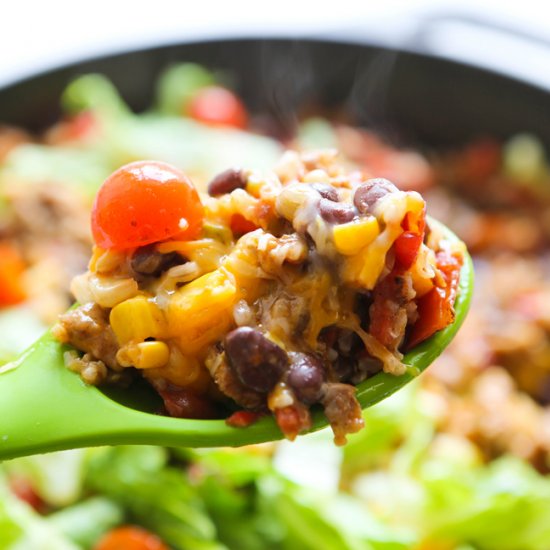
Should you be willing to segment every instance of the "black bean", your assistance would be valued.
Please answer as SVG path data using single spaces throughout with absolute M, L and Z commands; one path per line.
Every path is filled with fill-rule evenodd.
M 174 266 L 183 263 L 184 259 L 180 255 L 175 252 L 163 254 L 157 251 L 155 245 L 147 245 L 136 250 L 132 256 L 130 263 L 131 268 L 137 275 L 158 277 L 161 273 Z
M 239 327 L 226 335 L 224 345 L 229 364 L 240 381 L 246 386 L 259 392 L 267 393 L 277 384 L 288 367 L 289 361 L 287 354 L 283 349 L 265 337 L 260 331 L 247 327 Z
M 325 198 L 322 198 L 319 204 L 319 210 L 323 219 L 329 223 L 338 224 L 349 222 L 353 220 L 357 213 L 356 209 L 350 204 L 332 202 L 332 201 Z
M 331 186 L 327 184 L 323 183 L 314 183 L 310 186 L 314 189 L 324 198 L 330 201 L 335 202 L 339 202 L 339 196 L 337 190 Z
M 222 172 L 213 178 L 209 183 L 207 187 L 208 194 L 211 196 L 216 196 L 229 193 L 236 189 L 245 188 L 247 181 L 246 177 L 242 170 L 232 168 Z
M 322 393 L 322 388 L 325 378 L 323 363 L 317 356 L 300 353 L 293 353 L 291 365 L 287 380 L 288 384 L 294 392 L 297 398 L 306 405 L 310 405 L 319 401 Z
M 388 180 L 381 178 L 377 178 L 368 180 L 360 185 L 355 192 L 353 202 L 361 214 L 371 213 L 376 202 L 387 194 L 394 192 L 398 190 L 396 186 Z

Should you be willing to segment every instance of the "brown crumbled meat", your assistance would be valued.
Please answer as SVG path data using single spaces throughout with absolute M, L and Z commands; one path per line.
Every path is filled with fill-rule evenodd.
M 265 394 L 260 393 L 248 388 L 240 382 L 235 373 L 228 364 L 223 353 L 218 352 L 214 358 L 210 357 L 206 363 L 209 370 L 217 386 L 222 393 L 232 399 L 239 405 L 246 409 L 258 410 L 265 408 Z
M 416 295 L 412 285 L 412 280 L 410 274 L 401 274 L 392 270 L 375 288 L 373 292 L 373 303 L 370 308 L 370 333 L 391 351 L 396 351 L 402 342 L 410 313 L 410 305 Z
M 324 408 L 325 414 L 334 432 L 334 440 L 337 445 L 344 445 L 346 442 L 346 434 L 355 433 L 364 427 L 364 421 L 362 417 L 362 410 L 355 396 L 355 387 L 347 384 L 336 383 L 326 384 L 325 392 L 322 401 Z
M 60 316 L 60 323 L 66 334 L 67 342 L 76 348 L 90 354 L 96 359 L 101 361 L 109 367 L 116 370 L 121 369 L 116 360 L 118 345 L 115 335 L 109 324 L 109 312 L 96 304 L 91 303 L 83 305 Z

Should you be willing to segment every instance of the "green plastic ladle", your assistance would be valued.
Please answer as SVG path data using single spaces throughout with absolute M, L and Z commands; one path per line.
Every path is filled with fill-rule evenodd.
M 247 428 L 236 428 L 226 425 L 225 420 L 196 420 L 167 417 L 153 413 L 159 408 L 158 397 L 146 386 L 126 389 L 102 389 L 84 384 L 79 376 L 64 367 L 63 353 L 67 349 L 47 333 L 14 362 L 0 368 L 0 460 L 33 454 L 73 448 L 103 445 L 138 444 L 197 447 L 238 446 L 281 439 L 282 435 L 272 417 L 265 417 Z M 451 341 L 461 325 L 468 311 L 473 289 L 473 264 L 467 253 L 461 273 L 458 298 L 455 304 L 456 318 L 452 324 L 406 354 L 403 362 L 413 368 L 401 376 L 380 373 L 357 385 L 357 398 L 363 408 L 368 408 L 396 392 L 429 366 Z M 328 423 L 321 410 L 315 410 L 312 431 L 325 427 Z M 457 237 L 445 227 L 446 238 L 456 241 Z

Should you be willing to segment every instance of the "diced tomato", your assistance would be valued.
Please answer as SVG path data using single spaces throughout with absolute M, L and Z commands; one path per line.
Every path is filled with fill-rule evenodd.
M 162 542 L 157 536 L 142 528 L 135 526 L 123 526 L 113 530 L 104 535 L 94 547 L 93 550 L 169 550 L 169 547 Z
M 400 336 L 399 338 L 400 313 L 403 313 L 406 305 L 406 298 L 403 294 L 404 287 L 403 280 L 403 269 L 399 267 L 395 266 L 393 270 L 381 281 L 375 287 L 372 294 L 372 304 L 369 310 L 370 320 L 369 332 L 381 343 L 386 347 L 390 349 L 396 349 L 400 342 Z
M 454 321 L 454 303 L 456 299 L 462 261 L 462 257 L 443 251 L 436 253 L 437 266 L 440 270 L 446 283 L 446 287 L 435 287 L 429 292 L 418 300 L 418 319 L 412 327 L 407 344 L 407 348 L 411 349 L 431 336 L 436 332 L 443 329 Z
M 260 418 L 261 414 L 256 412 L 242 410 L 234 413 L 226 419 L 226 424 L 233 427 L 242 428 L 248 427 L 254 423 Z
M 240 236 L 257 229 L 257 226 L 252 222 L 243 217 L 241 214 L 234 214 L 231 218 L 230 226 L 232 231 L 234 235 Z
M 413 219 L 408 213 L 405 217 L 402 224 L 404 231 L 396 240 L 394 244 L 396 263 L 405 270 L 410 268 L 416 260 L 420 248 L 424 238 L 425 228 L 425 212 L 423 212 L 420 217 Z
M 409 269 L 414 263 L 418 255 L 419 250 L 423 240 L 423 235 L 422 235 L 408 231 L 401 234 L 395 241 L 394 246 L 396 261 L 399 265 L 405 269 Z
M 15 248 L 11 244 L 7 243 L 0 243 L 0 307 L 14 305 L 24 301 L 26 297 L 23 284 L 22 277 L 25 267 L 24 262 Z
M 45 502 L 42 499 L 36 492 L 30 482 L 25 478 L 17 476 L 9 478 L 9 486 L 12 492 L 21 500 L 25 502 L 38 512 L 42 513 L 46 506 Z
M 194 119 L 200 122 L 212 125 L 221 126 L 229 126 L 241 129 L 246 128 L 248 120 L 248 115 L 242 102 L 230 91 L 222 87 L 216 86 L 202 88 L 191 101 L 189 108 L 189 115 Z
M 168 239 L 190 240 L 196 238 L 201 231 L 204 216 L 203 207 L 196 189 L 188 177 L 178 169 L 166 163 L 149 161 L 140 161 L 123 166 L 106 179 L 96 197 L 92 212 L 92 231 L 96 244 L 103 249 L 127 249 L 141 246 Z
M 311 426 L 311 420 L 308 409 L 306 407 L 298 405 L 291 405 L 286 407 L 276 409 L 275 414 L 276 422 L 286 438 L 292 441 L 302 432 L 310 428 Z

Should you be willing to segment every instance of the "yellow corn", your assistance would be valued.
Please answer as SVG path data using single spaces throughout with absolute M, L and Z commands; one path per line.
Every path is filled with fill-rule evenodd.
M 124 366 L 133 366 L 139 369 L 150 369 L 162 367 L 167 364 L 170 356 L 169 348 L 163 341 L 148 341 L 146 342 L 141 342 L 136 345 L 131 345 L 121 348 L 117 354 L 117 361 Z
M 362 249 L 373 241 L 380 233 L 378 221 L 373 215 L 372 217 L 365 218 L 347 223 L 334 226 L 333 235 L 335 246 L 338 252 L 344 255 L 354 255 L 359 253 Z
M 122 345 L 132 342 L 140 342 L 150 337 L 155 338 L 162 337 L 166 330 L 166 323 L 162 312 L 155 303 L 143 296 L 137 296 L 119 304 L 113 308 L 110 314 L 110 323 L 117 338 L 118 342 Z
M 168 305 L 167 316 L 170 335 L 176 339 L 183 352 L 187 355 L 193 355 L 206 346 L 222 337 L 233 322 L 232 309 L 236 299 L 236 286 L 228 273 L 222 270 L 217 270 L 200 277 L 175 292 Z
M 210 384 L 211 378 L 209 373 L 197 358 L 183 355 L 177 346 L 172 343 L 170 347 L 170 356 L 167 364 L 159 368 L 148 369 L 145 374 L 148 379 L 156 379 L 160 378 L 168 381 L 179 387 L 185 387 L 190 389 L 198 394 L 204 394 L 207 390 Z
M 396 225 L 388 226 L 370 245 L 368 245 L 357 254 L 345 259 L 342 274 L 344 281 L 349 284 L 369 290 L 373 289 L 385 265 L 386 255 L 395 240 L 403 231 L 401 227 Z
M 431 250 L 424 246 L 422 246 L 419 251 L 418 257 L 410 270 L 412 278 L 413 287 L 416 292 L 417 299 L 428 293 L 434 286 L 434 278 L 436 271 L 436 263 L 435 256 Z
M 231 253 L 226 256 L 222 263 L 223 269 L 230 274 L 234 281 L 237 292 L 235 302 L 242 298 L 251 303 L 265 292 L 268 282 L 264 279 L 259 278 L 259 268 L 257 251 L 259 235 L 248 234 L 240 239 Z

